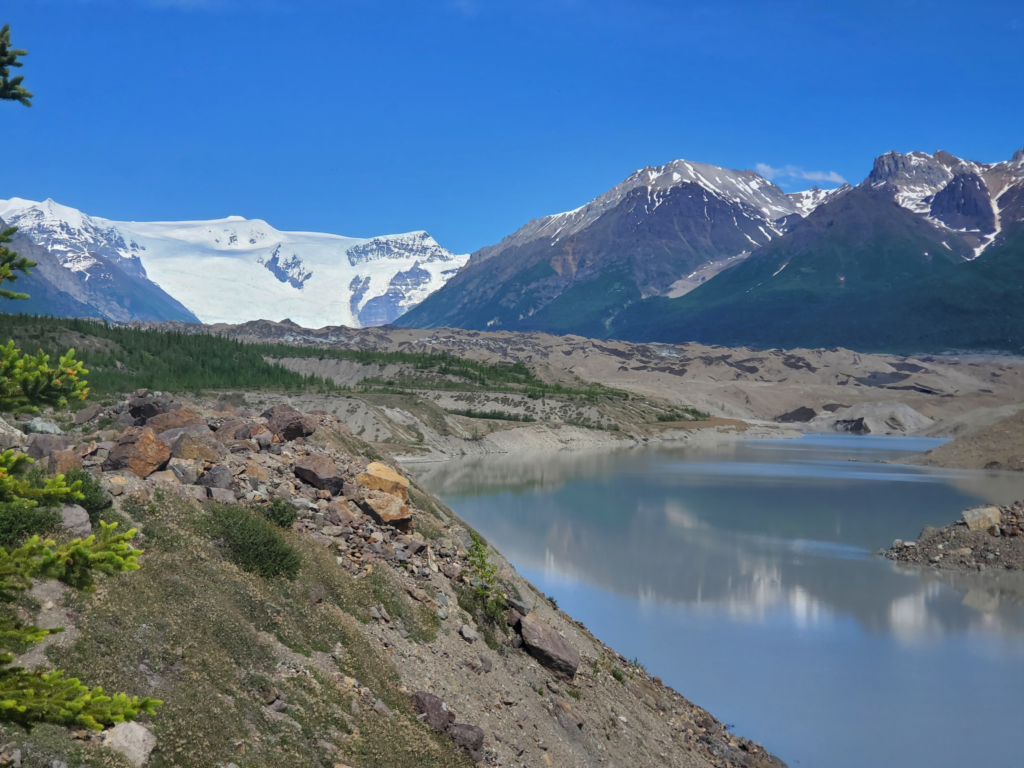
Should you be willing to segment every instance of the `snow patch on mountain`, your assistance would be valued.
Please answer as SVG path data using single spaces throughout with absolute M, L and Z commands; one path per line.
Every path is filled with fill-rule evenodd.
M 840 187 L 824 190 L 814 185 L 810 190 L 793 193 L 788 193 L 787 196 L 796 208 L 797 213 L 804 217 L 808 216 L 814 209 L 834 199 L 853 188 L 848 184 L 843 183 Z
M 468 255 L 452 255 L 424 231 L 370 238 L 352 238 L 322 233 L 278 231 L 266 222 L 235 216 L 209 221 L 161 222 L 119 222 L 91 216 L 49 200 L 41 203 L 14 198 L 0 203 L 0 217 L 57 255 L 66 268 L 79 271 L 97 267 L 96 254 L 136 268 L 206 323 L 237 323 L 257 319 L 281 320 L 287 318 L 308 327 L 341 324 L 355 327 L 390 322 L 444 284 L 468 259 Z

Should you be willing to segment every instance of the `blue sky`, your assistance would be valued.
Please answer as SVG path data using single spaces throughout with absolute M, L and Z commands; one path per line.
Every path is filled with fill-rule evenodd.
M 737 168 L 762 168 L 787 190 L 864 179 L 875 156 L 891 149 L 946 151 L 986 162 L 1006 159 L 1024 143 L 1024 108 L 1019 79 L 1024 69 L 1024 4 L 1018 2 L 694 2 L 587 0 L 320 0 L 16 0 L 0 10 L 0 23 L 11 22 L 14 45 L 30 50 L 21 73 L 36 96 L 33 108 L 4 105 L 1 197 L 52 198 L 95 215 L 132 220 L 215 218 L 232 214 L 265 219 L 278 228 L 365 236 L 425 229 L 453 251 L 467 252 L 499 240 L 533 217 L 575 208 L 642 167 L 681 157 Z

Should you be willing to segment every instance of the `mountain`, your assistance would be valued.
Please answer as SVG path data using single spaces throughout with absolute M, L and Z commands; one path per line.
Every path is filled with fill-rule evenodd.
M 1024 340 L 1024 152 L 1017 152 L 1011 161 L 986 165 L 962 160 L 940 151 L 934 155 L 889 153 L 878 158 L 868 179 L 850 191 L 821 205 L 786 234 L 687 295 L 672 299 L 656 298 L 629 306 L 607 331 L 618 338 L 652 341 L 685 341 L 765 347 L 849 347 L 866 351 L 944 351 L 952 349 L 1022 349 Z
M 370 238 L 349 238 L 330 234 L 278 231 L 264 221 L 232 217 L 208 221 L 172 222 L 119 222 L 91 216 L 49 200 L 40 203 L 16 198 L 0 202 L 0 216 L 36 245 L 47 250 L 89 290 L 72 295 L 95 310 L 97 315 L 116 320 L 175 320 L 234 323 L 257 319 L 291 319 L 310 327 L 339 324 L 356 327 L 388 323 L 445 283 L 469 257 L 450 254 L 424 231 Z
M 757 174 L 678 159 L 664 166 L 640 169 L 618 185 L 577 210 L 533 220 L 497 244 L 477 251 L 457 276 L 395 323 L 407 327 L 434 327 L 446 325 L 475 329 L 535 330 L 603 337 L 622 308 L 655 296 L 676 296 L 686 293 L 721 270 L 782 237 L 787 230 L 822 203 L 840 196 L 850 188 L 791 195 Z
M 19 209 L 14 201 L 0 201 L 0 218 L 9 226 L 19 227 L 9 247 L 38 264 L 29 276 L 19 276 L 15 290 L 29 294 L 30 299 L 3 305 L 7 311 L 66 316 L 88 316 L 120 321 L 132 319 L 159 321 L 174 320 L 197 322 L 196 316 L 149 279 L 138 260 L 121 259 L 105 245 L 111 233 L 100 233 L 76 211 L 63 209 L 64 218 L 60 219 L 41 209 Z M 70 251 L 70 242 L 77 235 L 84 247 L 77 252 Z

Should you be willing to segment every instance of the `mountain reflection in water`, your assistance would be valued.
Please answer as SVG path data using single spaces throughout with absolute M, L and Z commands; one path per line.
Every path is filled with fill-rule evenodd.
M 928 647 L 932 663 L 950 662 L 996 681 L 1024 673 L 1024 575 L 1004 572 L 966 573 L 901 567 L 873 553 L 898 538 L 914 540 L 925 525 L 948 525 L 968 506 L 1024 499 L 1024 475 L 924 469 L 877 462 L 928 449 L 942 441 L 846 437 L 807 437 L 791 441 L 740 441 L 709 450 L 659 447 L 612 452 L 495 456 L 412 468 L 418 480 L 473 525 L 543 590 L 555 593 L 561 606 L 622 653 L 640 652 L 651 671 L 738 726 L 737 731 L 813 765 L 882 765 L 857 752 L 857 729 L 851 724 L 849 757 L 824 761 L 806 732 L 819 713 L 804 712 L 805 723 L 787 734 L 788 723 L 769 724 L 786 709 L 788 686 L 792 718 L 805 709 L 809 688 L 835 674 L 830 707 L 894 712 L 893 743 L 880 731 L 877 745 L 899 753 L 899 733 L 917 750 L 901 764 L 962 764 L 956 740 L 931 739 L 934 755 L 916 743 L 899 695 L 878 702 L 857 678 L 868 679 L 885 665 L 898 663 L 914 685 L 905 695 L 930 697 L 923 661 L 911 654 Z M 716 663 L 715 675 L 678 662 L 680 643 L 686 652 Z M 723 663 L 745 668 L 741 697 L 736 688 Z M 821 677 L 793 670 L 813 658 Z M 931 732 L 945 714 L 941 707 L 926 719 Z M 936 686 L 935 696 L 948 696 L 954 680 Z

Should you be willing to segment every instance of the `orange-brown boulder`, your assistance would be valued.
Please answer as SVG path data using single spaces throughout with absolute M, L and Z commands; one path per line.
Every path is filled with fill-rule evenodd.
M 125 430 L 119 437 L 115 446 L 101 466 L 105 472 L 126 469 L 142 479 L 165 467 L 170 458 L 170 449 L 157 437 L 150 427 L 132 427 Z
M 404 501 L 408 501 L 409 480 L 404 477 L 389 467 L 379 462 L 373 462 L 367 467 L 366 471 L 356 476 L 356 481 L 367 489 L 380 491 L 398 497 Z

